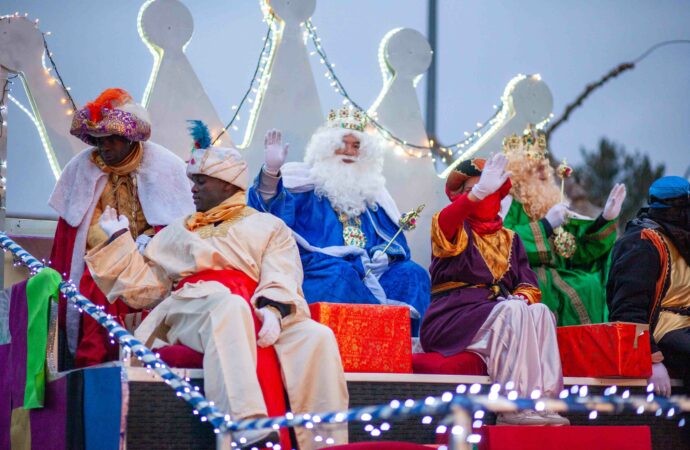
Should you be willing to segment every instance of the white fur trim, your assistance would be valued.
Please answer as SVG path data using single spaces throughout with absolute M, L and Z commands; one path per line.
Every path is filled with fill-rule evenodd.
M 191 191 L 191 184 L 185 173 L 185 164 L 179 157 L 160 145 L 150 142 L 144 142 L 144 153 L 141 164 L 136 173 L 139 198 L 146 221 L 152 225 L 167 225 L 178 218 L 195 212 Z M 107 181 L 108 176 L 89 160 L 93 147 L 86 149 L 74 157 L 66 166 L 52 193 L 49 204 L 70 226 L 78 228 L 75 239 L 69 277 L 78 285 L 83 274 L 87 235 L 93 213 Z M 79 316 L 70 313 L 67 320 L 69 349 L 73 352 L 76 350 Z

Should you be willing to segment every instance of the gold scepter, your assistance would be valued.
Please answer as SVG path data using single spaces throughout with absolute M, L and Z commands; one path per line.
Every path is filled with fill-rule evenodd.
M 573 234 L 565 230 L 561 225 L 554 230 L 554 245 L 557 253 L 564 258 L 568 259 L 573 256 L 577 248 L 577 242 Z M 565 202 L 565 195 L 564 191 L 565 179 L 570 177 L 573 173 L 573 169 L 567 165 L 565 158 L 562 163 L 557 168 L 557 174 L 561 181 L 561 203 Z
M 415 209 L 402 214 L 398 222 L 399 228 L 394 235 L 383 249 L 383 253 L 385 254 L 387 249 L 390 247 L 400 233 L 404 231 L 408 231 L 416 229 L 417 219 L 425 207 L 427 205 L 423 204 Z M 371 268 L 366 271 L 363 280 L 371 273 L 372 269 Z

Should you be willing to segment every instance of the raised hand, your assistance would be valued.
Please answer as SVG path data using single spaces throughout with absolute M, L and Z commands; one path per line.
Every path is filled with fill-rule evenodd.
M 502 153 L 498 153 L 490 158 L 486 163 L 483 169 L 479 182 L 473 186 L 471 192 L 477 199 L 481 200 L 494 193 L 503 185 L 510 175 L 505 169 L 509 159 Z
M 627 194 L 626 188 L 624 184 L 618 182 L 612 189 L 609 195 L 602 213 L 602 217 L 607 221 L 611 221 L 617 218 L 620 214 L 622 206 Z
M 288 152 L 289 144 L 282 145 L 282 134 L 280 130 L 272 129 L 267 132 L 264 140 L 265 160 L 264 170 L 271 175 L 277 175 L 285 161 Z

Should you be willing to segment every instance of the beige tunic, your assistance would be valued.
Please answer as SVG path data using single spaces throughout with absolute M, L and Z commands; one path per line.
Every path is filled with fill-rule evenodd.
M 248 208 L 247 213 L 236 219 L 190 232 L 184 227 L 184 219 L 179 219 L 157 234 L 150 242 L 143 257 L 138 251 L 130 234 L 124 234 L 108 245 L 100 245 L 87 254 L 86 261 L 97 284 L 112 302 L 119 297 L 135 308 L 150 308 L 157 305 L 136 331 L 136 337 L 145 342 L 160 325 L 164 325 L 169 343 L 181 343 L 204 353 L 205 394 L 222 410 L 229 412 L 233 420 L 266 415 L 265 405 L 256 376 L 256 339 L 250 308 L 244 300 L 239 301 L 226 287 L 215 281 L 188 283 L 183 288 L 171 292 L 173 285 L 187 276 L 206 270 L 239 270 L 259 283 L 251 301 L 254 306 L 260 297 L 290 305 L 291 313 L 282 320 L 282 331 L 274 346 L 277 352 L 292 411 L 298 413 L 344 410 L 348 407 L 348 394 L 336 341 L 330 329 L 311 320 L 301 288 L 303 274 L 297 246 L 288 228 L 277 218 L 269 214 L 255 212 Z M 325 439 L 330 436 L 339 444 L 347 441 L 347 427 L 338 426 L 315 430 Z M 310 449 L 321 445 L 313 440 L 313 431 L 299 429 L 295 431 L 301 448 Z

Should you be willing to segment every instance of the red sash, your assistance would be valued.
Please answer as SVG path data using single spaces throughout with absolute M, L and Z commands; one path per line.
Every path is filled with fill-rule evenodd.
M 257 346 L 257 364 L 256 373 L 264 398 L 269 416 L 275 416 L 284 415 L 287 411 L 283 383 L 278 358 L 273 346 L 265 348 Z M 178 289 L 188 283 L 194 283 L 200 281 L 216 281 L 227 287 L 232 293 L 241 297 L 249 304 L 254 322 L 256 336 L 261 328 L 261 323 L 258 319 L 251 304 L 250 300 L 257 286 L 257 282 L 253 280 L 241 271 L 235 270 L 207 270 L 187 277 L 179 282 L 176 287 Z M 282 448 L 292 448 L 288 428 L 280 429 L 281 444 Z

